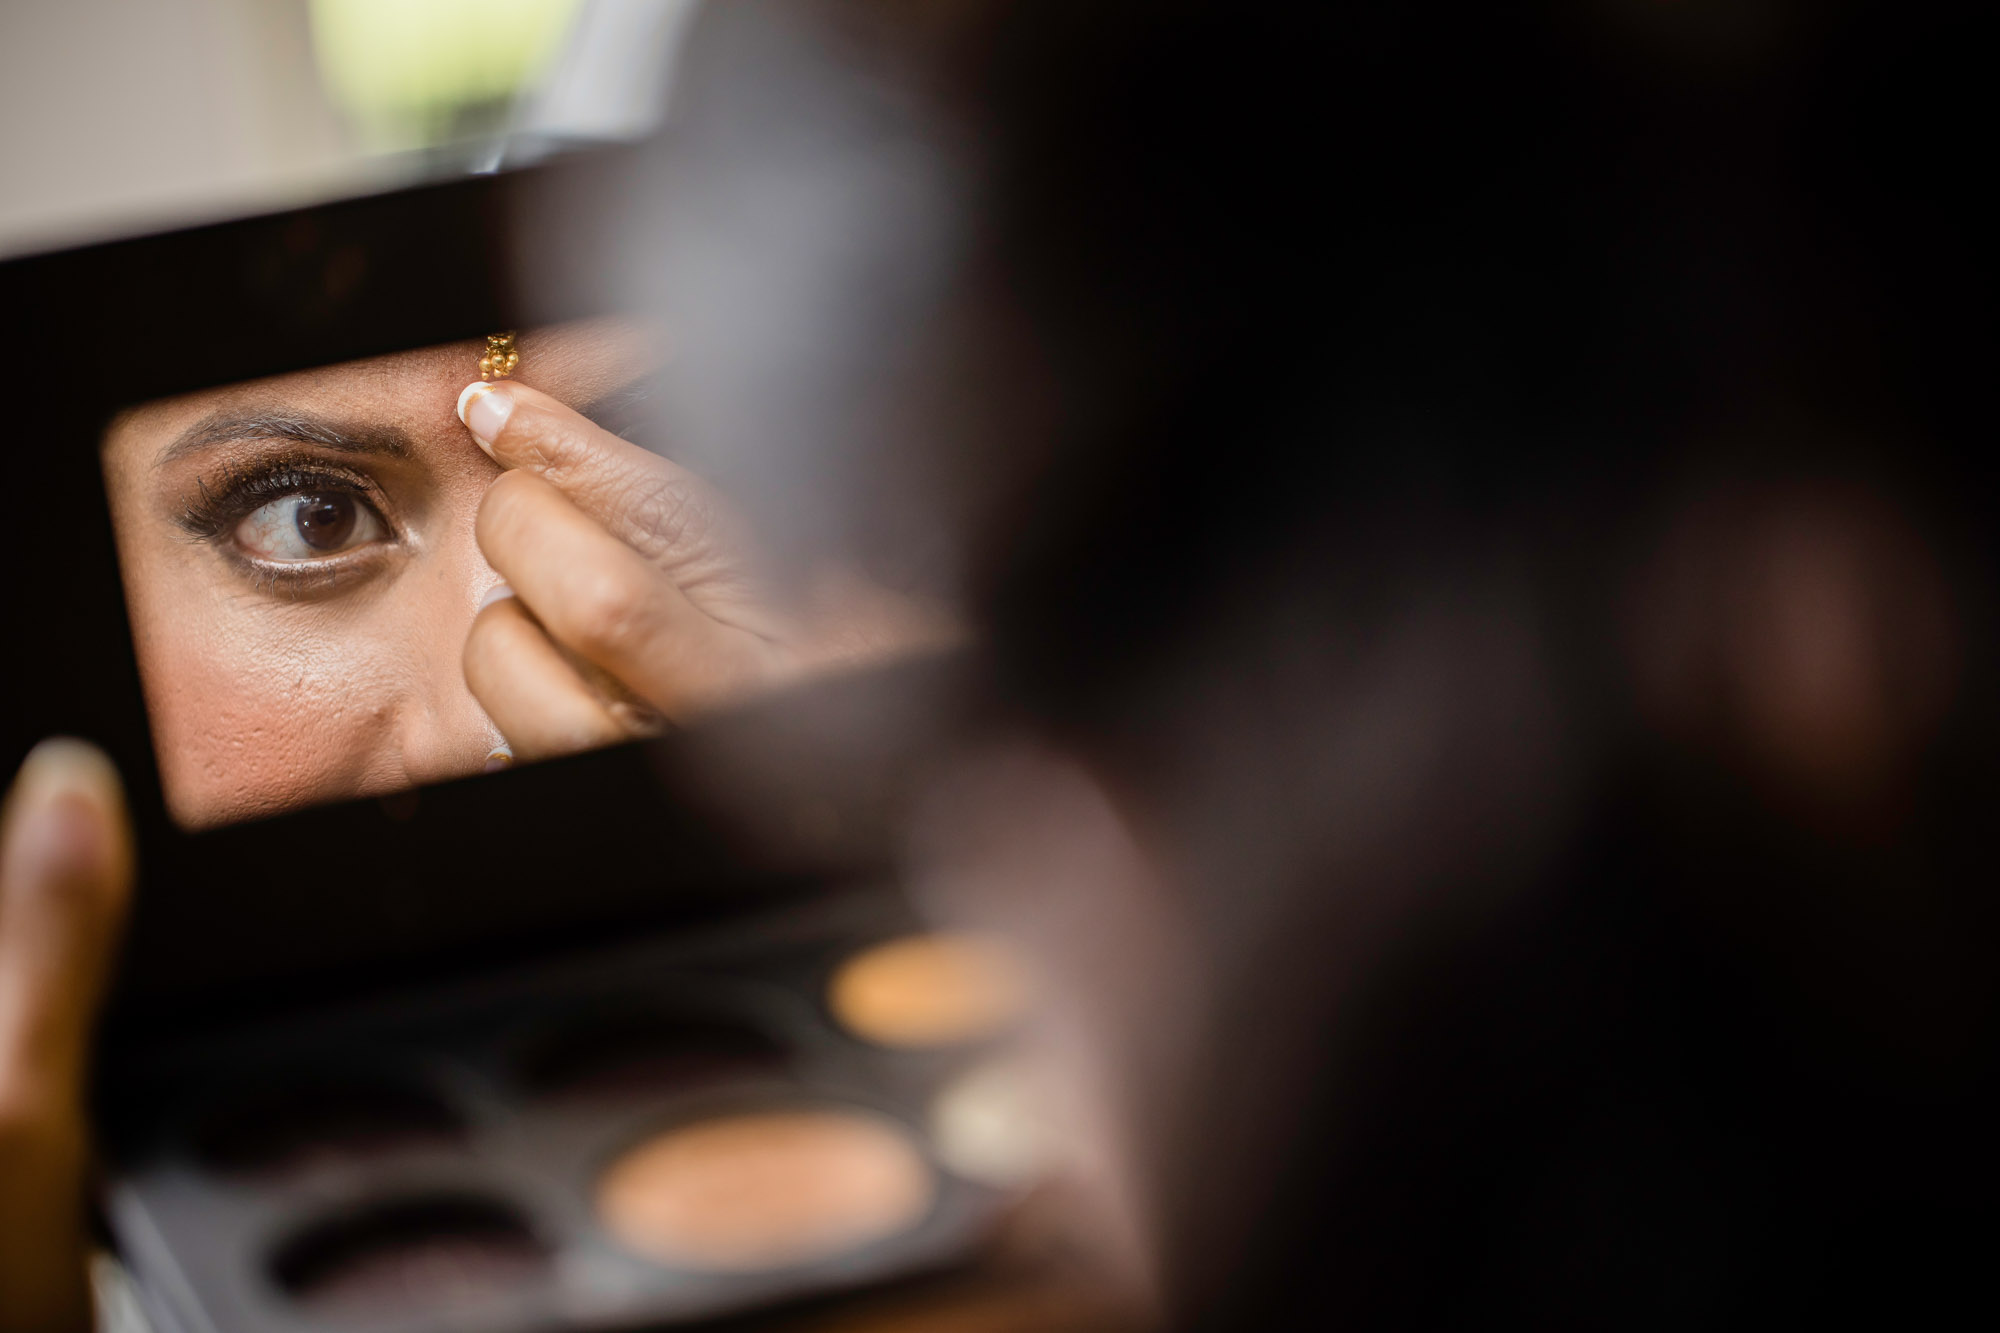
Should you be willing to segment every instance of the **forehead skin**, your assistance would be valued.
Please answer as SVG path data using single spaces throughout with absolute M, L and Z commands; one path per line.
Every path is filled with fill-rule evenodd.
M 323 800 L 386 792 L 479 770 L 498 736 L 465 689 L 458 658 L 479 599 L 496 580 L 471 535 L 479 500 L 497 471 L 454 415 L 457 394 L 476 374 L 483 342 L 465 342 L 266 379 L 147 404 L 120 416 L 106 436 L 103 463 L 139 662 L 170 810 L 183 825 L 199 827 Z M 406 457 L 356 461 L 390 493 L 397 540 L 380 573 L 344 596 L 292 599 L 256 588 L 210 544 L 191 539 L 178 520 L 214 468 L 200 453 L 163 462 L 161 457 L 191 426 L 215 416 L 275 411 L 399 435 L 410 445 Z M 522 334 L 515 379 L 582 406 L 649 370 L 654 339 L 636 324 L 593 321 Z
M 273 377 L 151 402 L 122 414 L 108 432 L 104 450 L 107 472 L 116 477 L 153 465 L 158 453 L 191 424 L 213 414 L 277 403 L 304 409 L 365 413 L 369 421 L 456 439 L 481 458 L 454 415 L 458 391 L 478 377 L 477 364 L 485 349 L 483 341 L 466 341 Z M 512 379 L 580 405 L 626 384 L 653 367 L 658 340 L 637 322 L 605 319 L 578 322 L 525 333 L 516 341 L 523 358 Z

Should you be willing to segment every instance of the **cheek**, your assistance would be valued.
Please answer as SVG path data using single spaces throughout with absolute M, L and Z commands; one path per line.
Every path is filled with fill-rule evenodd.
M 492 743 L 491 727 L 465 690 L 459 658 L 477 599 L 494 578 L 472 542 L 472 517 L 493 467 L 480 455 L 481 473 L 472 469 L 441 497 L 429 552 L 388 581 L 347 598 L 316 604 L 276 605 L 246 591 L 177 544 L 121 551 L 129 569 L 144 573 L 126 581 L 146 698 L 170 810 L 184 826 L 205 827 L 320 801 L 400 789 L 410 783 L 479 772 Z
M 140 656 L 169 805 L 178 821 L 195 826 L 212 825 L 275 809 L 359 791 L 382 759 L 376 752 L 392 741 L 391 719 L 399 686 L 389 648 L 376 640 L 350 633 L 307 632 L 269 624 L 264 615 L 238 613 L 232 616 L 182 617 L 143 638 Z

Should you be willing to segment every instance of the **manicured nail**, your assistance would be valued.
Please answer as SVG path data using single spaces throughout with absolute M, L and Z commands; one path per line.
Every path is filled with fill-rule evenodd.
M 505 581 L 496 584 L 485 593 L 480 602 L 477 610 L 481 611 L 498 602 L 515 596 L 514 590 Z
M 466 386 L 461 392 L 457 400 L 456 413 L 461 421 L 465 423 L 468 403 L 475 397 L 490 391 L 494 387 L 490 382 L 474 381 Z
M 510 745 L 503 741 L 490 752 L 484 764 L 484 772 L 491 773 L 505 770 L 514 766 L 516 760 Z
M 469 384 L 460 394 L 457 406 L 458 415 L 480 444 L 490 455 L 492 442 L 504 427 L 513 407 L 512 395 L 497 384 L 482 381 Z

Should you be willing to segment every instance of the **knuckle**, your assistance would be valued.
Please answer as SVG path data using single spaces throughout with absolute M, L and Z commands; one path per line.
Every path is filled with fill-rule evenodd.
M 629 737 L 650 737 L 662 734 L 665 728 L 665 719 L 659 712 L 647 706 L 623 700 L 615 700 L 607 706 L 607 711 L 621 734 L 620 738 Z
M 517 466 L 548 476 L 552 481 L 559 480 L 567 469 L 577 466 L 588 453 L 588 446 L 574 435 L 568 424 L 543 411 L 532 411 L 523 425 L 520 436 L 511 443 Z
M 655 616 L 650 584 L 626 571 L 600 571 L 580 580 L 571 593 L 570 617 L 575 646 L 593 659 L 626 657 L 642 650 L 653 636 Z
M 515 412 L 509 417 L 506 453 L 513 466 L 542 475 L 560 487 L 565 487 L 602 465 L 601 428 L 564 404 L 539 394 L 518 398 Z
M 652 476 L 634 481 L 625 490 L 620 507 L 626 515 L 627 541 L 652 556 L 699 546 L 706 538 L 714 522 L 713 510 L 693 488 L 672 477 Z
M 562 727 L 559 735 L 552 740 L 551 746 L 557 753 L 570 754 L 601 748 L 625 739 L 607 719 L 580 716 L 571 719 Z

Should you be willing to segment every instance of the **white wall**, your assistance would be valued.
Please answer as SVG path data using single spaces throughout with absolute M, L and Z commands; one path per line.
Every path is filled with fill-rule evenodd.
M 313 57 L 306 0 L 0 0 L 0 256 L 284 206 L 395 183 L 440 166 L 415 154 L 370 157 L 326 98 Z M 581 20 L 539 92 L 524 99 L 515 127 L 574 137 L 624 137 L 644 130 L 662 106 L 666 74 L 694 0 L 587 0 Z
M 310 50 L 304 0 L 0 0 L 0 255 L 270 207 L 354 188 L 375 170 L 357 150 L 322 94 Z

